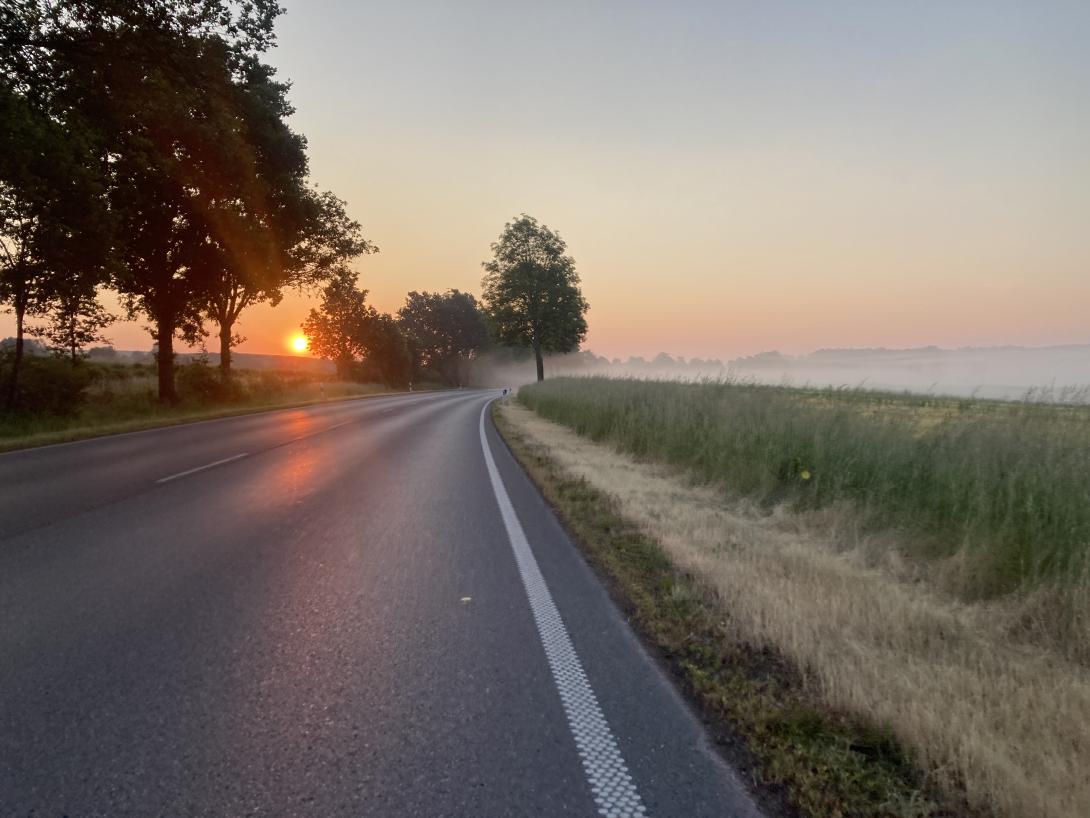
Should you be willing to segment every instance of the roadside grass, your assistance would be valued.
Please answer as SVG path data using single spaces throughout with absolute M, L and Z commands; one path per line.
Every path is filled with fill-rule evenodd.
M 787 490 L 745 497 L 728 485 L 646 455 L 638 458 L 618 444 L 600 445 L 515 403 L 499 410 L 499 423 L 516 452 L 591 554 L 621 586 L 650 638 L 675 657 L 697 699 L 735 727 L 755 759 L 758 779 L 783 785 L 790 800 L 805 815 L 968 815 L 1084 817 L 1090 812 L 1090 675 L 1052 618 L 1090 596 L 1084 578 L 1039 573 L 1005 594 L 958 596 L 944 580 L 943 569 L 959 557 L 917 549 L 913 527 L 881 529 L 847 499 L 818 506 Z M 666 563 L 657 574 L 647 568 L 657 550 Z M 643 552 L 626 544 L 636 535 L 645 539 Z M 533 400 L 537 386 L 520 391 L 519 401 Z M 594 381 L 559 385 L 574 392 Z
M 902 572 L 967 601 L 997 599 L 1013 594 L 1035 594 L 1041 606 L 1026 623 L 1032 639 L 1046 638 L 1069 658 L 1090 663 L 1090 478 L 1090 407 L 1084 403 L 998 402 L 875 393 L 843 389 L 808 390 L 724 382 L 685 383 L 566 377 L 521 389 L 518 400 L 543 416 L 642 459 L 677 466 L 699 482 L 721 487 L 728 496 L 749 499 L 768 510 L 782 505 L 796 512 L 852 507 L 852 524 L 841 532 L 846 548 L 854 549 L 877 532 L 900 531 L 893 548 L 888 538 L 868 555 L 877 563 L 897 561 Z
M 886 731 L 877 730 L 849 714 L 830 711 L 795 669 L 774 652 L 739 640 L 724 617 L 713 590 L 676 565 L 657 542 L 625 517 L 620 503 L 586 479 L 574 475 L 554 458 L 553 451 L 527 430 L 526 422 L 505 406 L 492 415 L 507 444 L 599 570 L 604 573 L 639 631 L 660 651 L 709 724 L 720 746 L 738 769 L 758 786 L 755 793 L 772 814 L 795 811 L 808 816 L 896 816 L 907 818 L 944 815 L 922 777 Z
M 90 365 L 93 374 L 79 404 L 71 411 L 60 413 L 30 412 L 8 414 L 0 413 L 0 452 L 202 420 L 392 392 L 384 385 L 336 381 L 309 373 L 239 370 L 233 373 L 230 386 L 223 387 L 217 372 L 199 364 L 178 367 L 179 402 L 175 405 L 160 404 L 156 396 L 157 382 L 153 367 L 138 365 Z

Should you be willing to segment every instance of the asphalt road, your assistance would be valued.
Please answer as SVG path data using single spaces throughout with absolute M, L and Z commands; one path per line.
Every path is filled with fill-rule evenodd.
M 570 815 L 745 816 L 757 814 L 736 777 L 709 746 L 700 725 L 633 634 L 551 512 L 482 414 L 493 392 L 455 392 L 368 399 L 253 415 L 0 455 L 0 816 L 566 816 Z

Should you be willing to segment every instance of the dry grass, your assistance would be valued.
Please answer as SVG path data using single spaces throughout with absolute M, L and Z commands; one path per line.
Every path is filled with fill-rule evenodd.
M 677 473 L 637 461 L 543 419 L 515 404 L 502 407 L 505 419 L 536 444 L 546 448 L 558 467 L 612 496 L 624 516 L 658 542 L 679 567 L 694 574 L 713 593 L 740 641 L 773 649 L 796 665 L 830 708 L 853 713 L 891 730 L 939 786 L 965 799 L 972 807 L 1008 817 L 1038 816 L 1080 818 L 1090 815 L 1090 681 L 1084 668 L 1011 634 L 1032 620 L 1035 599 L 968 604 L 908 581 L 897 565 L 875 566 L 874 543 L 856 535 L 857 549 L 845 551 L 838 527 L 853 528 L 852 513 L 842 508 L 802 514 L 779 509 L 772 514 L 727 498 L 712 488 L 693 486 Z

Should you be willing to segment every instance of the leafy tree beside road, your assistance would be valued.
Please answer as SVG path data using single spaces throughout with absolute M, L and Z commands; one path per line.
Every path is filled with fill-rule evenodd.
M 30 102 L 14 85 L 0 81 L 0 121 L 4 126 L 0 142 L 0 303 L 14 312 L 16 332 L 0 405 L 9 410 L 16 408 L 28 317 L 50 313 L 55 304 L 72 305 L 66 296 L 75 290 L 92 291 L 104 279 L 107 267 L 109 226 L 100 181 L 95 173 L 93 159 L 84 140 L 71 133 Z
M 205 335 L 205 320 L 218 325 L 222 371 L 229 372 L 236 323 L 243 309 L 262 300 L 277 304 L 285 287 L 315 287 L 343 273 L 350 259 L 373 250 L 338 198 L 309 186 L 305 139 L 289 127 L 288 87 L 261 58 L 274 41 L 273 24 L 282 10 L 276 0 L 126 0 L 17 1 L 0 7 L 0 198 L 0 236 L 4 259 L 0 275 L 0 301 L 17 313 L 15 364 L 6 368 L 6 405 L 14 405 L 25 316 L 53 312 L 47 335 L 61 337 L 69 352 L 93 337 L 107 317 L 94 301 L 107 267 L 87 245 L 97 242 L 109 250 L 109 287 L 119 294 L 131 317 L 147 317 L 157 347 L 159 400 L 175 402 L 174 339 L 192 343 Z
M 465 365 L 489 345 L 488 328 L 482 311 L 473 295 L 454 289 L 444 293 L 410 292 L 403 307 L 398 312 L 399 324 L 410 338 L 421 365 L 443 378 L 448 384 L 456 386 L 465 382 Z
M 251 205 L 236 229 L 215 237 L 220 246 L 218 275 L 212 277 L 204 315 L 218 326 L 221 373 L 230 374 L 232 349 L 243 340 L 233 329 L 245 308 L 260 302 L 279 304 L 285 288 L 303 289 L 317 287 L 344 272 L 347 263 L 361 254 L 377 252 L 377 248 L 362 237 L 360 224 L 347 216 L 345 203 L 330 192 L 319 193 L 307 185 L 308 164 L 305 139 L 291 130 L 285 119 L 294 112 L 286 97 L 288 84 L 275 81 L 271 67 L 256 63 L 246 67 L 238 93 L 237 118 L 246 131 L 252 171 L 246 183 L 258 193 L 242 200 Z M 240 237 L 250 237 L 248 245 Z
M 323 298 L 319 309 L 312 308 L 302 327 L 308 339 L 310 352 L 335 363 L 339 377 L 344 380 L 376 378 L 389 385 L 402 386 L 410 382 L 413 366 L 413 360 L 408 340 L 392 316 L 380 312 L 366 303 L 367 291 L 357 287 L 355 274 L 346 273 L 332 280 L 323 290 Z
M 482 284 L 485 309 L 495 337 L 500 343 L 532 349 L 535 357 L 538 382 L 544 380 L 543 353 L 563 353 L 575 351 L 587 334 L 585 314 L 589 306 L 581 293 L 574 260 L 566 254 L 567 246 L 559 235 L 532 217 L 523 214 L 506 226 L 498 241 L 492 245 L 493 259 L 482 264 L 486 272 Z
M 118 318 L 106 310 L 98 300 L 98 294 L 93 282 L 84 277 L 72 276 L 46 301 L 45 313 L 48 323 L 30 328 L 31 334 L 46 340 L 48 346 L 54 353 L 66 355 L 74 366 L 79 362 L 84 348 L 96 343 L 107 341 L 102 332 Z

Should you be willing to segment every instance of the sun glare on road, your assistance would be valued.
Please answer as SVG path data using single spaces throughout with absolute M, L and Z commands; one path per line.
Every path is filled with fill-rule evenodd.
M 305 335 L 295 335 L 290 341 L 291 348 L 296 352 L 300 353 L 305 352 L 308 348 L 309 342 Z

